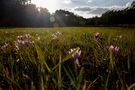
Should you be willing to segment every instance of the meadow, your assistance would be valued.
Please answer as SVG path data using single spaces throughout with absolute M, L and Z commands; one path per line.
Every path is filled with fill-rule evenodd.
M 0 29 L 0 90 L 135 90 L 135 28 L 117 27 L 65 27 L 63 28 L 14 28 Z

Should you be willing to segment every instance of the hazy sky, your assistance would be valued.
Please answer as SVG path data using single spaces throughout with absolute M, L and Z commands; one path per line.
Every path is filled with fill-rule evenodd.
M 58 9 L 63 9 L 68 10 L 86 18 L 92 17 L 95 16 L 100 16 L 100 15 L 108 10 L 116 9 L 117 10 L 122 9 L 126 7 L 130 6 L 130 4 L 135 0 L 32 0 L 32 3 L 34 3 L 38 6 L 41 6 L 47 8 L 51 13 Z

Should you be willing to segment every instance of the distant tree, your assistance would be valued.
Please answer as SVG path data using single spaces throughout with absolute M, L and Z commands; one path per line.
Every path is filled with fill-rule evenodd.
M 0 0 L 0 27 L 38 27 L 63 26 L 97 26 L 102 25 L 107 26 L 118 25 L 122 25 L 127 24 L 125 25 L 133 24 L 134 26 L 135 22 L 134 18 L 135 14 L 135 2 L 134 0 L 130 7 L 126 8 L 122 10 L 110 10 L 104 13 L 103 13 L 101 17 L 95 17 L 86 19 L 80 16 L 76 15 L 72 12 L 67 11 L 63 10 L 56 10 L 56 11 L 52 16 L 46 8 L 37 8 L 36 5 L 32 4 L 31 5 L 31 0 Z M 50 21 L 50 19 L 55 19 L 52 21 Z
M 41 25 L 42 27 L 45 26 L 51 26 L 50 18 L 50 14 L 48 10 L 45 8 L 40 7 L 39 10 L 40 10 L 39 13 L 39 17 L 38 15 L 40 27 Z
M 57 21 L 58 22 L 59 22 L 61 26 L 80 26 L 85 24 L 85 21 L 83 17 L 78 16 L 71 12 L 63 10 L 57 10 L 55 13 L 55 17 Z

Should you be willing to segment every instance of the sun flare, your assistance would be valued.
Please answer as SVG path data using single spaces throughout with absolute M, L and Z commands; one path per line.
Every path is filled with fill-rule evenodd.
M 38 7 L 43 7 L 48 9 L 50 13 L 51 12 L 54 12 L 58 7 L 58 0 L 32 0 L 32 3 L 36 4 Z

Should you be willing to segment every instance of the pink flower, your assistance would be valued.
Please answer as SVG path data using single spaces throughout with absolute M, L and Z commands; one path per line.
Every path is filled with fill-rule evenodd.
M 109 48 L 112 52 L 113 54 L 117 54 L 119 51 L 119 47 L 111 45 Z

